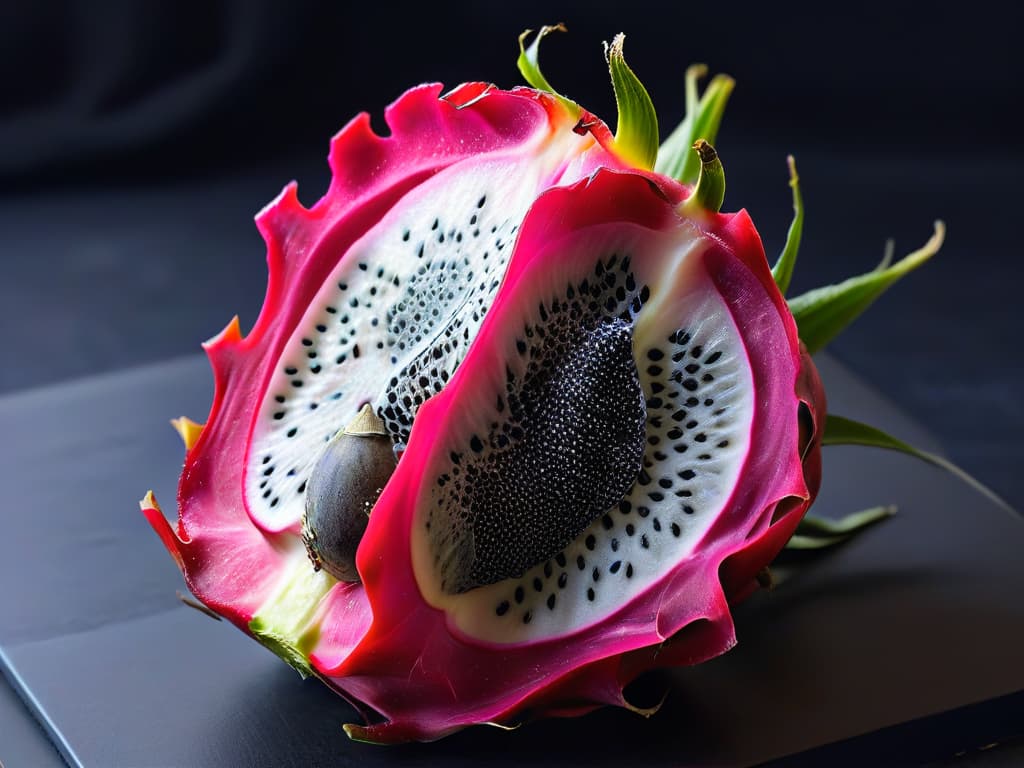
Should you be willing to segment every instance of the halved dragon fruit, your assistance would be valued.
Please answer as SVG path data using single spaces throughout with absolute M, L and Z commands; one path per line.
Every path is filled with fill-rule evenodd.
M 430 740 L 475 723 L 513 725 L 536 715 L 576 715 L 606 703 L 627 706 L 622 687 L 649 668 L 701 662 L 736 643 L 728 603 L 744 598 L 793 533 L 818 490 L 825 396 L 778 283 L 747 213 L 721 214 L 721 164 L 704 141 L 698 161 L 671 163 L 684 183 L 653 171 L 649 99 L 621 60 L 621 37 L 608 52 L 621 112 L 617 134 L 571 102 L 543 90 L 467 84 L 442 97 L 439 86 L 421 86 L 403 95 L 386 113 L 391 136 L 374 136 L 364 114 L 348 125 L 331 144 L 332 184 L 323 199 L 307 211 L 289 186 L 256 220 L 267 242 L 270 277 L 265 305 L 254 329 L 243 338 L 236 321 L 206 346 L 215 373 L 215 398 L 206 426 L 178 421 L 188 449 L 180 486 L 178 527 L 172 530 L 150 494 L 142 506 L 199 599 L 307 674 L 314 674 L 358 706 L 368 723 L 345 727 L 354 738 L 377 741 Z M 687 129 L 713 135 L 732 81 L 713 83 Z M 537 86 L 536 45 L 524 55 Z

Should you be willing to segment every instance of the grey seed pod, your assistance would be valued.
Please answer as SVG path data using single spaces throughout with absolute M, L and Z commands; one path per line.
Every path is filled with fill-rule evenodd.
M 383 423 L 369 404 L 365 404 L 351 423 L 329 441 L 309 477 L 305 494 L 305 511 L 302 522 L 302 538 L 315 570 L 322 568 L 340 581 L 360 582 L 355 563 L 356 551 L 367 526 L 370 512 L 397 464 L 391 439 L 385 430 Z

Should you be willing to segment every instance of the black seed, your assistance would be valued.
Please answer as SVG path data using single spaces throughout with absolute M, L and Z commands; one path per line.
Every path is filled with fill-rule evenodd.
M 647 369 L 648 374 L 653 377 L 659 376 L 663 373 L 663 369 L 657 365 L 650 365 Z
M 705 364 L 711 364 L 717 361 L 721 357 L 722 353 L 721 351 L 716 351 L 708 356 L 705 360 Z
M 290 376 L 294 375 L 298 373 L 298 369 L 294 367 L 286 367 L 284 370 L 285 374 Z
M 709 407 L 714 404 L 714 399 L 708 398 L 703 401 L 704 406 Z M 724 409 L 715 413 L 715 415 L 720 415 L 724 410 Z
M 508 611 L 510 607 L 509 601 L 505 600 L 498 604 L 495 609 L 496 616 L 501 616 L 505 615 Z
M 690 515 L 694 514 L 694 509 L 693 507 L 688 505 L 684 505 L 682 509 L 685 514 Z
M 268 455 L 263 457 L 262 462 L 265 465 L 269 463 L 272 457 Z
M 664 499 L 664 495 L 660 492 L 651 492 L 647 494 L 653 501 L 658 502 L 662 501 Z
M 721 440 L 717 445 L 718 448 L 724 448 L 728 447 L 730 441 L 726 440 Z
M 629 501 L 624 499 L 619 502 L 618 506 L 620 513 L 625 514 L 629 514 L 631 510 L 631 505 Z
M 539 577 L 535 577 L 532 583 L 533 587 L 536 592 L 541 592 L 543 589 L 543 582 Z
M 622 561 L 618 560 L 614 562 L 609 566 L 609 572 L 613 574 L 617 573 L 621 567 Z
M 679 477 L 684 480 L 690 480 L 694 478 L 696 474 L 693 470 L 688 469 L 678 473 Z
M 633 567 L 631 564 L 627 564 L 626 571 L 626 575 L 627 579 L 632 577 L 634 572 Z
M 585 540 L 585 545 L 587 549 L 593 551 L 596 545 L 596 538 L 592 535 L 588 535 Z
M 566 572 L 561 572 L 558 578 L 558 587 L 564 589 L 567 584 L 568 576 Z
M 594 588 L 588 588 L 587 593 L 587 599 L 592 602 L 595 598 L 595 593 L 593 589 Z
M 689 407 L 696 407 L 699 403 L 698 398 L 690 396 L 684 403 Z
M 691 420 L 685 425 L 687 429 L 692 429 L 698 426 L 698 421 L 694 420 Z
M 360 350 L 358 345 L 354 345 L 352 349 L 352 354 L 354 358 L 358 358 L 360 355 Z
M 297 434 L 298 428 L 294 427 L 289 430 L 286 434 L 289 438 L 293 437 Z
M 270 505 L 272 507 L 276 507 L 279 502 L 279 497 L 275 497 L 275 498 L 271 500 Z
M 300 379 L 295 379 L 290 382 L 293 386 L 298 388 L 303 386 L 303 381 Z
M 612 519 L 609 515 L 605 514 L 602 518 L 602 524 L 606 530 L 610 530 L 614 527 L 614 523 Z
M 612 538 L 610 544 L 613 552 L 618 551 L 620 544 L 618 538 Z
M 517 604 L 521 604 L 525 598 L 525 592 L 522 586 L 517 586 L 515 590 L 514 597 Z
M 656 348 L 652 348 L 648 350 L 647 355 L 648 359 L 652 361 L 656 361 L 660 360 L 664 357 L 664 353 L 660 349 Z
M 329 307 L 325 307 L 325 311 L 328 313 L 332 314 L 336 314 L 337 310 L 336 308 L 332 306 L 327 306 Z
M 698 455 L 698 459 L 704 461 L 710 460 L 712 458 L 710 454 L 700 454 Z
M 347 290 L 348 286 L 345 282 L 339 282 L 338 284 L 338 288 L 342 291 L 343 291 Z
M 282 395 L 276 395 L 274 398 L 276 402 L 280 403 L 284 403 L 286 398 Z
M 702 381 L 706 383 L 710 382 L 714 380 L 714 376 L 709 373 L 705 373 L 701 378 Z
M 684 369 L 687 373 L 692 374 L 696 373 L 700 369 L 700 365 L 696 363 L 689 363 Z
M 302 345 L 307 347 L 311 347 L 313 344 L 312 340 L 311 340 L 307 338 L 303 338 L 301 341 Z
M 641 518 L 647 518 L 650 513 L 650 509 L 640 505 L 637 509 L 638 513 Z
M 314 374 L 318 374 L 322 369 L 322 365 L 317 364 L 310 367 L 310 372 Z
M 706 434 L 704 433 L 698 433 L 694 438 L 694 440 L 701 443 L 706 442 L 707 438 Z
M 517 349 L 520 354 L 525 354 L 527 350 L 527 346 L 524 340 L 516 339 L 516 345 Z
M 481 453 L 484 447 L 482 442 L 477 435 L 473 435 L 470 441 L 470 446 L 473 451 L 477 453 Z
M 670 527 L 673 536 L 678 537 L 681 535 L 681 529 L 678 523 L 673 522 Z
M 546 603 L 549 610 L 553 610 L 555 606 L 556 601 L 556 597 L 554 593 L 553 593 L 548 596 Z
M 263 471 L 263 475 L 268 477 L 273 474 L 275 468 L 272 466 L 270 467 L 269 467 Z
M 654 518 L 653 521 L 653 529 L 656 531 L 661 531 L 662 526 L 661 525 L 660 521 L 658 518 Z
M 649 540 L 646 534 L 641 535 L 641 546 L 646 549 L 649 548 L 650 544 Z
M 555 560 L 559 567 L 566 567 L 566 558 L 564 553 L 560 552 L 555 556 Z
M 479 208 L 483 208 L 486 202 L 486 194 L 479 199 L 476 206 L 479 210 Z
M 671 479 L 663 477 L 659 479 L 658 484 L 662 489 L 668 489 L 672 488 L 673 483 L 672 483 Z
M 677 422 L 680 422 L 687 417 L 688 413 L 684 410 L 679 410 L 672 414 L 672 419 Z
M 577 557 L 576 562 L 578 569 L 582 571 L 585 569 L 585 561 L 582 555 Z
M 635 527 L 631 524 L 627 524 L 625 528 L 625 530 L 628 536 L 633 536 L 635 532 Z
M 276 420 L 281 420 L 285 416 L 285 412 L 283 411 L 278 411 L 273 414 L 273 419 Z
M 525 624 L 529 624 L 532 619 L 532 611 L 528 611 L 523 614 L 522 621 Z
M 550 560 L 544 564 L 543 569 L 544 574 L 545 578 L 550 578 L 552 575 L 553 569 L 551 565 Z
M 687 378 L 682 382 L 682 386 L 687 390 L 692 392 L 698 389 L 699 383 L 695 379 L 691 378 Z
M 696 358 L 700 358 L 703 353 L 703 348 L 701 345 L 697 345 L 692 348 L 691 353 L 692 357 Z

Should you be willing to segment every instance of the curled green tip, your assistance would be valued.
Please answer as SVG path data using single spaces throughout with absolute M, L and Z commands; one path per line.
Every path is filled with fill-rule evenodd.
M 657 160 L 659 139 L 656 113 L 648 92 L 626 62 L 623 54 L 624 34 L 617 34 L 611 44 L 605 44 L 605 53 L 614 90 L 618 112 L 618 119 L 615 137 L 615 147 L 628 162 L 646 170 L 653 169 Z
M 558 93 L 550 84 L 541 71 L 539 63 L 539 49 L 541 41 L 552 32 L 568 32 L 566 27 L 562 22 L 554 25 L 545 25 L 540 28 L 528 48 L 525 44 L 527 39 L 533 32 L 532 28 L 525 30 L 519 37 L 519 56 L 517 60 L 517 66 L 523 77 L 530 86 L 538 90 L 553 94 L 573 115 L 578 115 L 580 109 L 576 103 Z
M 797 325 L 800 337 L 812 355 L 824 347 L 872 304 L 881 294 L 902 277 L 925 263 L 938 252 L 944 240 L 945 226 L 941 220 L 934 223 L 934 234 L 922 247 L 892 264 L 846 280 L 840 283 L 815 289 L 787 300 Z
M 804 209 L 794 157 L 790 154 L 787 158 L 787 164 L 789 171 L 789 185 L 792 190 L 793 207 L 794 213 L 783 250 L 776 263 L 772 268 L 772 275 L 781 293 L 785 295 L 788 290 L 794 269 L 802 237 L 802 231 L 804 220 Z
M 707 212 L 716 213 L 720 211 L 724 201 L 725 187 L 725 179 L 724 170 L 717 152 L 711 144 L 703 138 L 698 138 L 692 148 L 697 154 L 701 163 L 700 173 L 695 187 L 691 195 L 684 203 L 684 209 L 691 214 Z
M 700 80 L 708 74 L 709 68 L 703 62 L 688 66 L 685 73 L 685 95 L 686 113 L 684 118 L 661 145 L 655 170 L 686 184 L 695 184 L 699 174 L 699 157 L 691 150 L 695 140 L 701 137 L 714 145 L 729 97 L 736 83 L 730 76 L 720 74 L 713 77 L 702 95 L 698 86 Z

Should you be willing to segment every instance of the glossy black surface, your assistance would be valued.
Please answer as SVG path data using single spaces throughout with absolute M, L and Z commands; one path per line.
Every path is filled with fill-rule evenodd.
M 209 375 L 203 359 L 189 358 L 0 399 L 0 418 L 20 450 L 4 464 L 6 535 L 0 539 L 0 640 L 9 673 L 30 700 L 70 764 L 90 766 L 205 765 L 392 765 L 395 761 L 435 765 L 622 765 L 741 765 L 777 757 L 981 700 L 1024 690 L 1019 648 L 1024 644 L 1023 563 L 1024 523 L 989 505 L 954 480 L 913 461 L 876 452 L 833 449 L 819 512 L 837 514 L 882 502 L 900 503 L 900 515 L 825 559 L 803 565 L 773 592 L 759 594 L 737 610 L 739 647 L 706 665 L 665 674 L 671 693 L 660 714 L 649 720 L 611 709 L 574 721 L 537 722 L 510 734 L 480 727 L 435 744 L 383 749 L 349 742 L 339 727 L 356 713 L 313 680 L 304 680 L 228 624 L 213 621 L 179 603 L 180 576 L 134 504 L 150 485 L 170 508 L 181 449 L 165 415 L 203 410 L 209 396 Z M 928 436 L 827 359 L 822 366 L 835 404 L 854 416 L 870 413 L 881 423 L 928 446 Z M 958 742 L 954 719 L 947 742 L 908 737 L 901 743 L 906 753 L 921 759 L 941 758 Z M 977 730 L 965 729 L 961 749 L 976 747 Z M 1004 730 L 1015 709 L 991 724 Z M 1002 731 L 986 734 L 992 741 L 1012 735 Z

